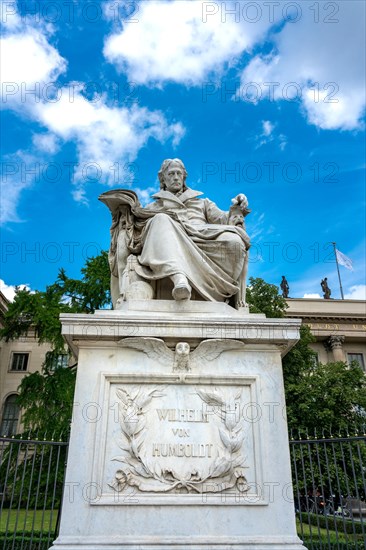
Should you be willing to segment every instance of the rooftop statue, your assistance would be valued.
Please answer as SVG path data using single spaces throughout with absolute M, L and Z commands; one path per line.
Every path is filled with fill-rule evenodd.
M 321 287 L 324 294 L 323 293 L 323 298 L 326 299 L 330 299 L 331 294 L 331 290 L 328 285 L 326 276 L 322 281 L 321 279 Z
M 282 295 L 284 298 L 288 298 L 289 292 L 289 287 L 288 282 L 285 276 L 282 276 L 282 281 L 281 279 L 280 287 L 282 291 Z
M 250 243 L 244 224 L 244 217 L 249 213 L 247 196 L 240 194 L 235 197 L 228 212 L 223 211 L 207 198 L 199 198 L 203 194 L 186 186 L 187 172 L 182 161 L 178 159 L 166 159 L 159 170 L 160 191 L 153 195 L 154 201 L 145 207 L 141 206 L 136 194 L 130 190 L 117 189 L 102 194 L 99 199 L 108 206 L 112 213 L 111 242 L 109 254 L 113 308 L 118 308 L 122 301 L 133 299 L 151 299 L 162 296 L 161 286 L 169 289 L 175 301 L 189 300 L 194 293 L 195 299 L 229 303 L 237 308 L 245 306 L 245 283 Z

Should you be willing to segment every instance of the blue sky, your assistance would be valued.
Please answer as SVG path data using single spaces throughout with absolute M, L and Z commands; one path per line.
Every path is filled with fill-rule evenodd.
M 110 212 L 97 199 L 99 194 L 111 188 L 134 188 L 145 205 L 158 186 L 157 173 L 163 159 L 180 157 L 188 168 L 188 184 L 204 193 L 226 211 L 232 198 L 241 191 L 247 195 L 252 213 L 245 219 L 253 243 L 248 274 L 278 285 L 283 274 L 289 281 L 291 297 L 316 296 L 321 293 L 320 280 L 326 276 L 334 298 L 340 297 L 331 241 L 354 262 L 354 271 L 340 267 L 346 297 L 365 300 L 365 28 L 365 5 L 363 1 L 315 2 L 212 2 L 196 0 L 103 1 L 81 0 L 24 2 L 1 1 L 2 38 L 1 43 L 1 204 L 2 290 L 11 297 L 15 284 L 41 290 L 54 281 L 61 266 L 70 276 L 78 277 L 86 258 L 109 247 Z

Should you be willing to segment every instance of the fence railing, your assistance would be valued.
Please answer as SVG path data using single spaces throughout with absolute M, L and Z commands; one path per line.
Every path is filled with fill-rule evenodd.
M 290 440 L 290 446 L 294 492 L 294 505 L 300 537 L 309 550 L 363 550 L 366 546 L 366 436 L 341 438 Z M 0 438 L 0 548 L 7 550 L 48 550 L 58 533 L 68 442 Z
M 294 440 L 290 441 L 294 494 L 294 502 L 298 523 L 298 532 L 308 549 L 313 550 L 321 549 L 338 550 L 364 550 L 366 546 L 366 504 L 365 500 L 366 488 L 365 480 L 366 476 L 366 436 L 361 436 L 341 438 Z
M 0 548 L 7 550 L 47 550 L 57 535 L 59 525 L 68 443 L 61 441 L 47 441 L 6 438 L 0 438 Z

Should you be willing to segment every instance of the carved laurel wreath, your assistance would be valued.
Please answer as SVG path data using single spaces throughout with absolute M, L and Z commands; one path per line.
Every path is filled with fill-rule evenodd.
M 225 449 L 225 456 L 217 457 L 212 463 L 207 471 L 203 473 L 196 468 L 182 477 L 170 468 L 162 468 L 157 462 L 153 462 L 141 454 L 147 431 L 145 417 L 146 409 L 153 398 L 165 396 L 158 388 L 145 392 L 140 388 L 129 393 L 123 388 L 119 388 L 115 391 L 119 400 L 118 406 L 121 431 L 121 439 L 118 446 L 127 454 L 111 459 L 124 464 L 123 468 L 117 470 L 113 481 L 108 485 L 117 492 L 122 492 L 127 485 L 135 487 L 143 492 L 206 493 L 221 492 L 235 486 L 242 493 L 248 492 L 249 488 L 244 473 L 246 458 L 240 453 L 244 439 L 243 429 L 240 423 L 240 416 L 234 413 L 233 402 L 227 403 L 217 390 L 211 392 L 196 390 L 198 395 L 212 410 L 222 422 L 223 426 L 219 428 L 220 437 Z M 235 397 L 234 402 L 240 398 L 240 392 Z

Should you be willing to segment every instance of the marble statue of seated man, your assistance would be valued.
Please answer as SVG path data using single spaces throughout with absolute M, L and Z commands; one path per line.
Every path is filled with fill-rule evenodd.
M 244 228 L 244 217 L 249 213 L 247 198 L 242 194 L 236 196 L 229 211 L 222 211 L 209 199 L 199 197 L 203 194 L 186 186 L 187 173 L 182 161 L 178 159 L 166 159 L 159 170 L 160 191 L 153 196 L 154 202 L 142 208 L 135 194 L 128 190 L 116 190 L 103 193 L 100 198 L 112 211 L 111 244 L 109 258 L 112 276 L 112 298 L 115 308 L 117 301 L 134 297 L 130 287 L 135 283 L 157 281 L 169 278 L 173 283 L 172 298 L 178 301 L 191 299 L 192 287 L 202 300 L 222 302 L 239 295 L 240 306 L 245 304 L 245 281 L 248 251 L 250 243 Z

